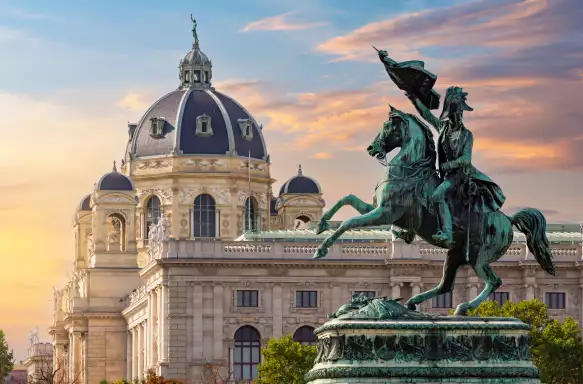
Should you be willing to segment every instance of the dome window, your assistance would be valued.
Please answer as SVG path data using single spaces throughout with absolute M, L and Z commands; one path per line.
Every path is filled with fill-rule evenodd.
M 152 117 L 150 120 L 150 136 L 157 139 L 162 138 L 164 135 L 165 118 L 161 117 Z
M 250 141 L 253 139 L 252 121 L 249 119 L 238 119 L 238 123 L 241 130 L 242 136 L 245 140 Z
M 199 70 L 194 70 L 193 72 L 194 76 L 193 77 L 193 81 L 196 83 L 200 83 L 201 81 L 201 71 Z
M 204 71 L 204 83 L 209 83 L 210 79 L 209 78 L 209 71 Z
M 213 131 L 211 123 L 211 117 L 205 114 L 202 115 L 197 117 L 196 124 L 195 134 L 199 136 L 211 136 L 213 135 Z
M 186 70 L 184 73 L 184 82 L 185 84 L 189 84 L 190 82 L 190 71 Z

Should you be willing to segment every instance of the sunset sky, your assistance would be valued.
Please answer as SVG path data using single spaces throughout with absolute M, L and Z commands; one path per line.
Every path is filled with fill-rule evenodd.
M 76 206 L 102 174 L 111 170 L 112 161 L 122 159 L 127 139 L 127 122 L 136 122 L 155 99 L 178 87 L 178 61 L 191 48 L 190 13 L 198 20 L 201 49 L 213 60 L 213 85 L 241 102 L 263 126 L 277 189 L 286 179 L 296 174 L 300 162 L 305 174 L 319 180 L 329 205 L 349 192 L 369 200 L 383 168 L 364 151 L 381 127 L 388 110 L 388 103 L 412 112 L 409 102 L 387 77 L 371 45 L 385 49 L 396 61 L 424 59 L 426 68 L 438 75 L 436 90 L 442 94 L 449 85 L 461 85 L 469 93 L 468 102 L 476 111 L 466 114 L 466 126 L 475 133 L 474 164 L 500 184 L 508 198 L 503 211 L 510 213 L 525 205 L 540 208 L 551 222 L 579 222 L 583 220 L 583 98 L 583 6 L 580 0 L 362 0 L 266 0 L 80 1 L 0 0 L 0 293 L 0 324 L 19 361 L 25 357 L 27 331 L 38 325 L 41 339 L 48 339 L 46 329 L 51 323 L 52 286 L 61 287 L 72 267 L 73 251 L 72 217 Z M 346 208 L 337 218 L 344 219 L 354 214 Z

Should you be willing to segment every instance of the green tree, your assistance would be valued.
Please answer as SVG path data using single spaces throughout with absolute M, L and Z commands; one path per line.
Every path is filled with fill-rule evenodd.
M 0 328 L 0 379 L 4 378 L 13 368 L 14 364 L 14 358 L 12 349 L 9 352 L 9 347 L 6 341 L 4 332 Z
M 294 341 L 290 335 L 277 339 L 270 339 L 268 346 L 262 349 L 261 353 L 264 358 L 263 362 L 258 366 L 258 375 L 257 384 L 279 384 L 283 383 L 290 384 L 306 384 L 304 376 L 312 367 L 316 356 L 317 350 L 315 346 L 303 345 L 301 343 Z
M 500 307 L 496 301 L 484 301 L 476 310 L 470 311 L 470 315 L 501 317 L 515 317 L 532 327 L 529 335 L 531 351 L 533 362 L 541 371 L 541 381 L 548 384 L 583 384 L 583 342 L 577 321 L 570 317 L 566 318 L 562 323 L 549 317 L 546 305 L 542 302 L 535 299 L 516 303 L 508 301 Z

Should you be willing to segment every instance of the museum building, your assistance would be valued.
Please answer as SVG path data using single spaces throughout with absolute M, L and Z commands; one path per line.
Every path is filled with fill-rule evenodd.
M 312 225 L 320 219 L 325 203 L 320 185 L 299 168 L 297 174 L 282 184 L 277 196 L 273 194 L 270 161 L 261 126 L 239 102 L 212 87 L 212 62 L 200 49 L 198 38 L 179 64 L 180 87 L 157 100 L 136 124 L 129 124 L 127 148 L 122 163 L 96 182 L 93 191 L 80 201 L 74 217 L 75 249 L 74 270 L 69 283 L 54 292 L 54 317 L 49 332 L 53 340 L 53 364 L 64 365 L 66 378 L 85 384 L 98 383 L 101 379 L 140 378 L 150 367 L 165 377 L 195 382 L 214 368 L 237 379 L 255 379 L 262 346 L 271 338 L 290 335 L 302 343 L 315 343 L 314 329 L 355 293 L 405 299 L 439 283 L 445 251 L 416 239 L 410 246 L 393 236 L 389 227 L 347 231 L 332 248 L 327 259 L 312 260 L 315 249 L 329 232 L 316 235 Z M 490 298 L 502 302 L 537 298 L 546 301 L 551 314 L 557 318 L 572 316 L 583 322 L 583 286 L 582 235 L 579 225 L 549 225 L 548 235 L 557 267 L 557 278 L 547 275 L 529 253 L 523 233 L 515 232 L 513 245 L 499 262 L 493 264 L 505 284 Z M 466 267 L 457 275 L 455 290 L 422 305 L 420 309 L 447 313 L 453 306 L 476 296 L 484 285 Z

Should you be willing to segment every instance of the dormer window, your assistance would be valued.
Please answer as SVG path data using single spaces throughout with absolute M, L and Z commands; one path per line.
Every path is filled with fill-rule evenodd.
M 199 70 L 195 70 L 193 71 L 194 75 L 193 81 L 196 83 L 200 82 L 201 80 L 201 71 Z
M 161 117 L 153 117 L 151 118 L 150 119 L 150 136 L 157 139 L 161 138 L 164 136 L 164 132 L 165 118 Z
M 251 120 L 249 119 L 238 119 L 238 123 L 241 130 L 242 136 L 245 140 L 250 141 L 253 139 L 253 130 L 252 128 L 253 124 Z
M 202 115 L 197 117 L 196 124 L 195 134 L 199 136 L 212 136 L 213 132 L 211 122 L 211 117 L 205 114 Z

